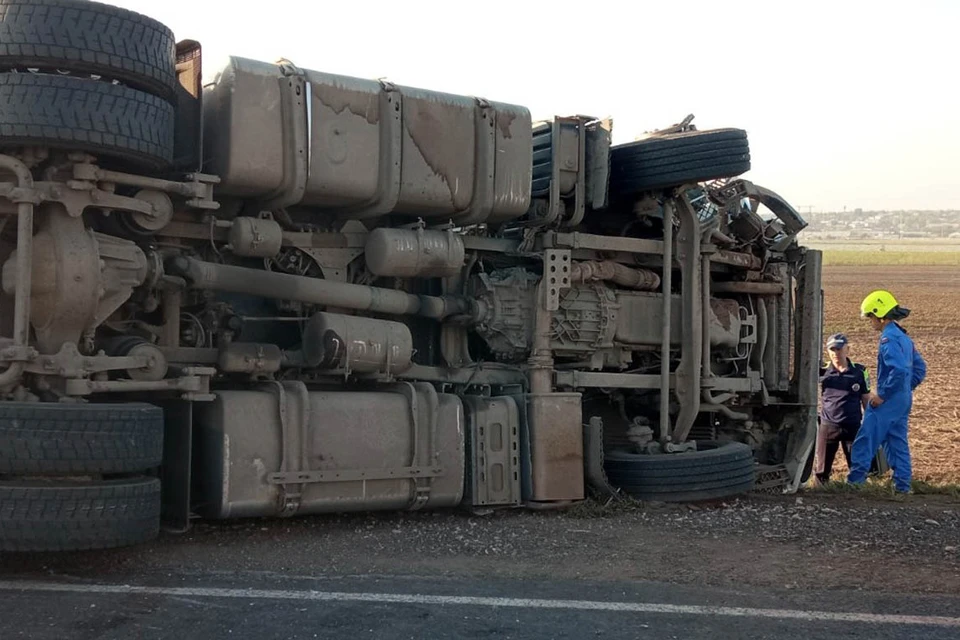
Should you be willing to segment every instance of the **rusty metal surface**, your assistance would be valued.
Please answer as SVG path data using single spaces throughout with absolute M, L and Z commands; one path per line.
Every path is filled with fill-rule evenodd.
M 537 394 L 527 395 L 532 486 L 531 500 L 537 502 L 579 500 L 584 497 L 583 436 L 581 402 L 581 393 L 555 393 Z
M 576 283 L 600 281 L 609 281 L 614 284 L 627 287 L 632 289 L 654 291 L 660 286 L 660 276 L 651 270 L 630 268 L 612 261 L 583 261 L 574 263 L 571 270 L 570 281 Z
M 758 257 L 751 254 L 724 250 L 720 250 L 711 255 L 711 261 L 716 263 L 729 265 L 754 270 L 759 270 L 762 266 L 762 261 Z

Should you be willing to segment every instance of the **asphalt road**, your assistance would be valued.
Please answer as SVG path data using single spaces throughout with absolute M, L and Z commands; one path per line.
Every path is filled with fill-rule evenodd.
M 128 548 L 70 554 L 0 554 L 0 640 L 22 638 L 59 640 L 273 638 L 423 639 L 456 638 L 649 638 L 720 639 L 769 638 L 960 639 L 960 509 L 956 503 L 925 499 L 892 503 L 792 498 L 752 499 L 708 508 L 622 505 L 554 513 L 511 511 L 480 515 L 441 512 L 361 514 L 197 524 L 185 535 L 164 534 L 157 541 Z
M 75 640 L 149 638 L 203 639 L 222 638 L 293 639 L 330 638 L 422 639 L 459 638 L 654 638 L 715 639 L 804 638 L 808 640 L 847 638 L 919 638 L 941 640 L 960 638 L 960 597 L 834 592 L 773 593 L 769 590 L 710 589 L 643 582 L 542 581 L 465 578 L 297 576 L 259 573 L 219 573 L 154 576 L 134 582 L 115 580 L 108 583 L 63 576 L 19 576 L 0 579 L 0 639 Z

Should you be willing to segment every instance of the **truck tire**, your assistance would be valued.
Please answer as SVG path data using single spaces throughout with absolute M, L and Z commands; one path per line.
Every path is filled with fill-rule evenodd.
M 641 192 L 741 175 L 751 168 L 749 147 L 746 132 L 739 129 L 718 129 L 714 130 L 695 131 L 650 138 L 612 147 L 611 191 L 620 195 L 629 195 Z
M 114 80 L 172 101 L 176 91 L 176 44 L 173 32 L 156 20 L 132 11 L 88 0 L 0 0 L 0 70 L 22 69 L 37 69 L 50 72 L 65 71 L 77 74 L 96 75 L 108 80 Z
M 159 479 L 142 477 L 87 484 L 50 484 L 33 481 L 0 481 L 0 551 L 38 552 L 104 549 L 139 544 L 154 539 L 159 535 L 161 506 L 161 487 Z
M 606 454 L 604 464 L 610 484 L 641 500 L 668 502 L 685 502 L 723 499 L 751 491 L 756 482 L 756 465 L 751 448 L 741 443 L 698 442 L 698 450 L 694 452 L 653 455 L 616 451 Z
M 146 404 L 92 404 L 10 403 L 0 403 L 0 474 L 25 475 L 70 475 L 139 473 L 162 464 L 164 420 L 161 408 Z
M 152 168 L 167 167 L 173 160 L 175 113 L 171 104 L 157 97 L 124 86 L 66 76 L 26 73 L 0 74 L 0 147 L 40 146 L 84 152 L 116 158 Z

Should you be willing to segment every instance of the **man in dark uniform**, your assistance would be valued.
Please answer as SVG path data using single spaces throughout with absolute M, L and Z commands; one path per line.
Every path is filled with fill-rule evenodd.
M 833 464 L 838 448 L 842 448 L 848 467 L 851 463 L 851 447 L 860 427 L 864 410 L 870 397 L 869 376 L 865 366 L 851 361 L 849 340 L 844 334 L 840 333 L 829 336 L 826 346 L 831 363 L 820 368 L 821 409 L 816 447 L 816 459 L 814 472 L 819 483 L 829 482 Z M 874 471 L 877 464 L 874 460 Z

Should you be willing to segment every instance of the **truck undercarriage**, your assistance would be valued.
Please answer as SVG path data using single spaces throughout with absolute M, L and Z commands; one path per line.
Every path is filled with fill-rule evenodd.
M 710 500 L 753 490 L 794 491 L 806 477 L 814 443 L 821 330 L 820 254 L 796 242 L 806 222 L 777 194 L 740 177 L 751 167 L 746 133 L 737 129 L 698 130 L 687 120 L 627 144 L 611 145 L 612 121 L 576 115 L 534 123 L 525 107 L 304 70 L 285 60 L 272 64 L 234 58 L 201 90 L 200 46 L 137 14 L 82 0 L 0 0 L 4 29 L 37 45 L 48 33 L 84 27 L 55 13 L 23 15 L 38 4 L 139 22 L 163 45 L 129 51 L 156 72 L 129 71 L 137 65 L 11 54 L 0 44 L 0 258 L 3 264 L 0 326 L 0 550 L 77 549 L 134 544 L 157 536 L 161 522 L 184 531 L 192 518 L 275 517 L 356 510 L 564 506 L 594 494 L 622 492 L 647 500 Z

